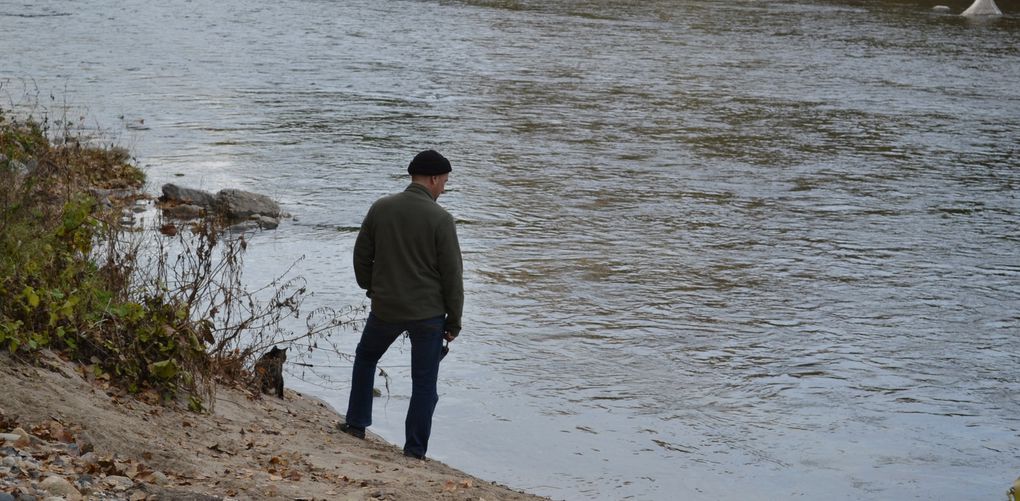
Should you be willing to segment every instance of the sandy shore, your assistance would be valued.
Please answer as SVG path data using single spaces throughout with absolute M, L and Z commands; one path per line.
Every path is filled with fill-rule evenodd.
M 48 354 L 38 366 L 25 365 L 4 354 L 0 356 L 0 461 L 0 495 L 39 492 L 43 485 L 54 493 L 68 484 L 75 489 L 61 495 L 66 499 L 121 499 L 136 500 L 177 499 L 430 500 L 525 500 L 544 499 L 473 477 L 434 460 L 421 461 L 404 457 L 400 449 L 373 436 L 363 441 L 335 431 L 340 417 L 321 401 L 287 390 L 284 401 L 271 396 L 253 400 L 248 392 L 230 388 L 218 388 L 214 411 L 198 414 L 179 407 L 158 406 L 151 395 L 130 396 L 90 376 L 85 368 Z

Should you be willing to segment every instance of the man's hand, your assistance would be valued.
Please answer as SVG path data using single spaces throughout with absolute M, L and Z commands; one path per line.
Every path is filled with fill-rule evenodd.
M 450 342 L 454 341 L 458 334 L 452 332 L 448 330 L 447 330 L 445 331 L 444 332 L 444 339 L 448 342 Z

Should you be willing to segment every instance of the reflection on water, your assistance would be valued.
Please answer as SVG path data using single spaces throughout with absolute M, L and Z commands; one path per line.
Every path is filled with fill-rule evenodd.
M 971 21 L 901 1 L 521 0 L 337 2 L 294 0 L 266 3 L 194 0 L 187 7 L 139 2 L 97 2 L 73 9 L 52 1 L 0 6 L 4 51 L 1 89 L 17 103 L 29 96 L 54 113 L 66 102 L 82 107 L 147 164 L 155 185 L 168 180 L 213 189 L 239 185 L 277 197 L 298 220 L 256 238 L 248 262 L 255 277 L 271 278 L 297 257 L 318 305 L 362 304 L 348 265 L 356 227 L 373 198 L 403 188 L 403 167 L 415 150 L 434 146 L 454 161 L 454 174 L 442 202 L 458 218 L 468 275 L 465 332 L 445 363 L 432 456 L 479 475 L 557 498 L 584 499 L 995 498 L 1016 475 L 1020 378 L 1013 347 L 1020 324 L 1020 204 L 1017 199 L 1020 113 L 1020 21 L 1007 3 L 1005 18 Z M 399 442 L 407 396 L 406 345 L 384 359 L 396 380 L 377 417 L 379 432 Z M 346 367 L 327 370 L 338 383 L 294 383 L 344 410 Z M 328 366 L 338 363 L 315 354 L 309 361 Z M 353 333 L 340 342 L 353 350 Z

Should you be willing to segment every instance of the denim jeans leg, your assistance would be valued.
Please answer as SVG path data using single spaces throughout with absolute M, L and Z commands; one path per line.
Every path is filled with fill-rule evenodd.
M 405 441 L 404 451 L 419 457 L 425 456 L 431 431 L 432 418 L 438 399 L 437 384 L 443 336 L 444 316 L 413 323 L 408 330 L 412 349 L 411 359 L 412 387 L 412 394 L 405 423 Z
M 370 313 L 365 325 L 360 341 L 356 349 L 348 408 L 345 419 L 349 425 L 362 428 L 366 428 L 371 425 L 372 419 L 373 389 L 377 363 L 390 346 L 404 330 L 402 325 L 386 323 Z

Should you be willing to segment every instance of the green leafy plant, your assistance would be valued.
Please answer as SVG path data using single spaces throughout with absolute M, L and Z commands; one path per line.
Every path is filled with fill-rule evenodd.
M 29 359 L 45 348 L 92 366 L 95 373 L 132 392 L 153 389 L 169 400 L 186 394 L 188 408 L 199 412 L 211 404 L 214 380 L 243 385 L 260 353 L 273 344 L 305 341 L 310 350 L 334 331 L 352 325 L 354 310 L 320 309 L 306 315 L 306 329 L 293 333 L 282 326 L 285 319 L 298 317 L 306 291 L 302 278 L 279 278 L 265 287 L 251 291 L 242 286 L 243 255 L 248 243 L 244 236 L 224 238 L 216 221 L 205 220 L 169 239 L 156 231 L 130 232 L 117 224 L 118 207 L 106 208 L 91 195 L 93 189 L 140 189 L 145 177 L 122 148 L 90 144 L 72 135 L 63 120 L 58 142 L 48 138 L 50 121 L 17 120 L 0 108 L 0 185 L 0 348 Z

